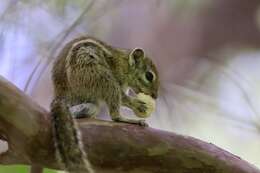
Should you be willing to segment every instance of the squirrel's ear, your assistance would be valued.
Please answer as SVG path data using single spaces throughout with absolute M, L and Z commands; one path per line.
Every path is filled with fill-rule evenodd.
M 132 50 L 129 56 L 129 64 L 132 66 L 138 65 L 145 56 L 144 50 L 140 48 L 136 48 Z

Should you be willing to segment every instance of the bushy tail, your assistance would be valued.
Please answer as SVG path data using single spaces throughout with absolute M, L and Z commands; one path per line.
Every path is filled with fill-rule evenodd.
M 82 144 L 80 133 L 76 123 L 73 118 L 65 102 L 61 99 L 59 100 L 57 99 L 53 101 L 51 106 L 53 126 L 54 136 L 58 159 L 60 162 L 69 173 L 95 173 L 91 167 L 91 165 L 88 160 Z

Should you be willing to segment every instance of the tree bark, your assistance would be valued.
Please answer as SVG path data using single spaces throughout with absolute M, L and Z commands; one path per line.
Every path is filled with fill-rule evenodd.
M 209 173 L 260 173 L 260 170 L 247 162 L 232 154 L 209 143 L 204 142 L 194 138 L 151 128 L 121 123 L 91 119 L 82 119 L 78 121 L 81 130 L 84 146 L 90 160 L 97 173 L 112 173 L 112 172 L 125 173 L 200 173 L 204 172 Z M 0 139 L 8 142 L 9 147 L 8 151 L 0 154 L 0 164 L 21 164 L 34 165 L 56 169 L 62 169 L 55 159 L 55 151 L 52 138 L 51 121 L 50 114 L 31 100 L 31 99 L 18 89 L 4 79 L 0 77 Z
M 43 167 L 42 166 L 32 165 L 30 169 L 30 173 L 42 173 L 43 171 Z

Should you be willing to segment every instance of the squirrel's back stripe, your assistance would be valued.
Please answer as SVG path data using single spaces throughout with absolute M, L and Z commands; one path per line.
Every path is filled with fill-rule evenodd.
M 107 54 L 112 56 L 112 52 L 110 51 L 109 50 L 109 49 L 104 46 L 105 45 L 96 40 L 91 38 L 87 38 L 76 42 L 73 44 L 72 44 L 71 48 L 70 48 L 67 56 L 66 59 L 71 57 L 72 51 L 75 47 L 83 43 L 91 43 L 99 47 Z
M 86 38 L 81 40 L 74 42 L 76 43 L 73 43 L 69 50 L 65 60 L 66 61 L 65 66 L 67 70 L 67 77 L 69 81 L 71 73 L 71 68 L 70 63 L 69 63 L 72 57 L 72 53 L 74 48 L 81 44 L 87 43 L 91 43 L 101 48 L 107 55 L 112 56 L 112 52 L 110 51 L 109 50 L 106 46 L 99 41 L 96 40 L 92 38 Z

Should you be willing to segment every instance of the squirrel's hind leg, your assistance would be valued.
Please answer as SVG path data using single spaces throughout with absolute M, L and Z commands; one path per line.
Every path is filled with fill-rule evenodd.
M 83 118 L 91 118 L 96 116 L 99 112 L 99 105 L 95 104 L 96 103 L 87 102 L 85 103 L 83 103 L 75 105 L 70 107 L 69 109 L 74 118 L 78 118 L 76 119 Z

